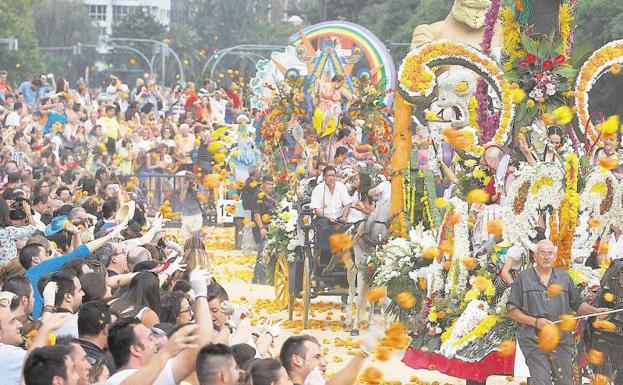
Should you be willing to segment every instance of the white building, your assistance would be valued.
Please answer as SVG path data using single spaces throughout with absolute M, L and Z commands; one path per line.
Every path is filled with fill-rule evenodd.
M 92 20 L 100 27 L 100 34 L 109 36 L 112 32 L 112 25 L 132 11 L 136 7 L 142 7 L 149 10 L 162 25 L 169 26 L 171 15 L 171 0 L 79 0 L 87 6 L 87 11 Z

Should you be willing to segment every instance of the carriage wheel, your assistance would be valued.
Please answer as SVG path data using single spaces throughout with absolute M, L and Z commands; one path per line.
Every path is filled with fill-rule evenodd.
M 308 253 L 304 253 L 303 270 L 302 295 L 302 301 L 303 325 L 304 329 L 308 329 L 309 312 L 310 308 L 311 292 L 311 282 L 310 257 L 311 257 Z
M 288 264 L 284 257 L 280 256 L 277 260 L 274 271 L 274 278 L 275 300 L 276 305 L 280 309 L 286 309 L 290 303 L 290 296 L 288 274 Z

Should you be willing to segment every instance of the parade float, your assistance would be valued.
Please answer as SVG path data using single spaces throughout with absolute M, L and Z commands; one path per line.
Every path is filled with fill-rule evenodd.
M 258 61 L 256 75 L 249 83 L 252 93 L 250 104 L 261 116 L 257 126 L 262 148 L 267 157 L 267 172 L 273 175 L 276 184 L 275 195 L 278 205 L 275 216 L 267 219 L 269 223 L 263 257 L 267 270 L 268 281 L 275 287 L 276 308 L 289 308 L 291 315 L 295 296 L 302 297 L 304 306 L 304 321 L 306 325 L 310 296 L 323 295 L 336 295 L 345 296 L 348 292 L 347 287 L 320 291 L 318 266 L 312 248 L 313 240 L 306 238 L 311 225 L 302 214 L 302 205 L 309 202 L 313 186 L 303 182 L 304 176 L 312 171 L 312 163 L 299 164 L 293 156 L 297 142 L 305 147 L 305 137 L 310 127 L 315 133 L 318 141 L 310 151 L 324 151 L 335 143 L 339 129 L 349 127 L 356 132 L 361 144 L 356 148 L 357 152 L 377 161 L 375 165 L 361 165 L 361 171 L 370 175 L 377 185 L 380 181 L 378 177 L 390 159 L 393 125 L 391 109 L 396 78 L 395 66 L 385 45 L 368 30 L 351 22 L 332 21 L 309 26 L 292 36 L 285 50 L 273 53 L 269 60 Z M 341 79 L 342 85 L 335 89 L 335 79 Z M 295 270 L 294 262 L 300 262 Z
M 528 375 L 518 371 L 520 352 L 515 349 L 515 323 L 505 316 L 510 287 L 497 284 L 509 248 L 520 247 L 526 267 L 539 235 L 549 238 L 557 245 L 557 267 L 567 270 L 586 295 L 607 269 L 607 240 L 611 224 L 623 215 L 618 153 L 608 154 L 606 141 L 619 139 L 621 127 L 617 117 L 608 117 L 589 108 L 589 93 L 603 73 L 619 74 L 623 58 L 620 41 L 610 42 L 587 58 L 575 58 L 573 50 L 574 17 L 572 0 L 549 5 L 520 1 L 505 8 L 499 0 L 468 3 L 457 0 L 451 14 L 442 22 L 416 27 L 412 50 L 400 64 L 394 104 L 394 138 L 392 158 L 392 214 L 398 215 L 392 226 L 393 236 L 370 255 L 368 263 L 361 267 L 370 286 L 387 288 L 388 310 L 406 324 L 413 340 L 402 361 L 413 368 L 435 370 L 476 383 L 484 383 L 489 375 Z M 473 33 L 462 36 L 455 31 L 456 23 L 467 24 Z M 543 13 L 558 21 L 554 29 L 542 20 Z M 579 321 L 575 328 L 576 340 L 580 340 L 585 324 Z M 589 257 L 596 260 L 592 268 L 584 264 Z M 576 362 L 584 362 L 581 347 Z M 404 305 L 404 296 L 416 298 Z M 577 364 L 576 378 L 582 374 Z

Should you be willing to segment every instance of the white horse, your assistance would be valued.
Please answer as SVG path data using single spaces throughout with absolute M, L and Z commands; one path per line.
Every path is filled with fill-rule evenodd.
M 369 255 L 375 250 L 376 246 L 382 243 L 389 237 L 390 213 L 390 201 L 388 200 L 376 207 L 364 222 L 359 225 L 355 235 L 353 245 L 354 259 L 355 263 L 347 267 L 347 277 L 349 289 L 347 308 L 347 317 L 346 321 L 349 326 L 352 322 L 352 313 L 353 309 L 355 292 L 357 292 L 357 311 L 353 328 L 351 334 L 357 335 L 365 313 L 368 285 L 365 278 L 365 271 L 361 269 L 366 269 Z M 372 308 L 368 316 L 368 322 L 372 315 Z

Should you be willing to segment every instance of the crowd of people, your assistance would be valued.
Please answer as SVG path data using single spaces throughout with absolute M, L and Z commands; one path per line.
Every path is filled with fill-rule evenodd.
M 214 153 L 208 150 L 215 131 L 229 123 L 247 127 L 256 117 L 242 105 L 243 95 L 206 80 L 199 88 L 192 83 L 171 89 L 160 86 L 151 75 L 138 78 L 133 89 L 114 77 L 103 88 L 96 91 L 80 80 L 73 89 L 67 80 L 44 74 L 17 86 L 6 71 L 0 71 L 0 371 L 3 384 L 49 385 L 70 384 L 168 384 L 235 385 L 241 383 L 258 385 L 319 384 L 352 385 L 365 360 L 383 334 L 372 327 L 364 339 L 360 351 L 342 371 L 325 380 L 326 362 L 320 342 L 307 334 L 289 337 L 275 356 L 273 340 L 281 334 L 280 324 L 260 323 L 252 327 L 253 316 L 245 306 L 229 303 L 227 290 L 212 278 L 210 256 L 199 231 L 204 225 L 206 201 L 197 196 L 212 190 L 197 175 L 214 172 Z M 312 126 L 306 128 L 306 141 L 294 148 L 294 157 L 310 179 L 323 175 L 331 187 L 336 173 L 350 185 L 339 202 L 334 199 L 324 216 L 331 220 L 349 220 L 355 162 L 370 155 L 355 152 L 357 128 L 345 120 L 335 142 L 322 150 Z M 232 162 L 229 169 L 247 213 L 249 236 L 242 247 L 260 252 L 266 237 L 265 215 L 274 209 L 273 180 L 256 154 L 253 129 L 243 131 L 250 139 L 242 162 Z M 166 221 L 158 207 L 169 199 L 182 222 L 178 238 L 165 230 Z M 258 264 L 254 281 L 265 282 L 264 267 Z M 368 213 L 370 203 L 365 198 L 356 207 Z M 312 197 L 317 209 L 325 211 L 317 202 L 320 197 Z M 148 178 L 155 175 L 166 176 L 161 180 Z

